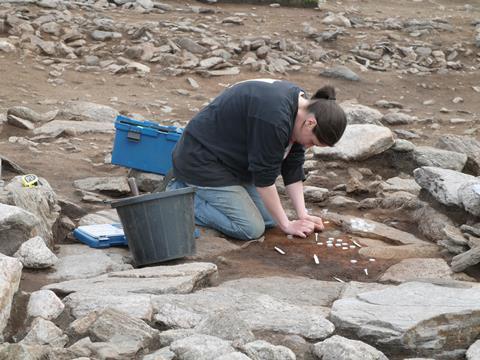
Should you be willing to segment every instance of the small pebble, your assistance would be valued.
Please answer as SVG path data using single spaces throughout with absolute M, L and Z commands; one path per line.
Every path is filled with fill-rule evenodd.
M 287 239 L 293 239 L 293 235 L 287 235 Z

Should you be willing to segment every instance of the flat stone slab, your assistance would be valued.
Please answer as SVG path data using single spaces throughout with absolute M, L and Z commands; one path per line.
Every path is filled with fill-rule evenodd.
M 103 123 L 91 121 L 81 121 L 59 120 L 53 120 L 33 130 L 34 135 L 42 135 L 54 137 L 58 136 L 66 131 L 71 131 L 77 134 L 92 133 L 113 133 L 115 130 L 113 123 Z
M 411 281 L 417 279 L 452 279 L 453 272 L 448 265 L 445 260 L 430 258 L 432 259 L 413 258 L 411 259 L 406 259 L 392 266 L 381 276 L 380 281 L 385 282 L 401 283 L 407 281 Z
M 409 233 L 393 228 L 378 222 L 348 215 L 343 215 L 331 212 L 328 212 L 322 216 L 325 220 L 329 220 L 342 227 L 343 230 L 351 234 L 369 238 L 382 240 L 399 245 L 408 245 L 412 244 L 417 245 L 434 246 L 430 243 L 422 240 Z
M 142 294 L 154 295 L 174 293 L 179 294 L 189 293 L 202 284 L 210 282 L 211 278 L 217 275 L 217 268 L 215 264 L 209 263 L 189 263 L 173 266 L 159 266 L 114 272 L 86 279 L 81 279 L 73 280 L 47 285 L 43 288 L 52 290 L 57 293 L 62 294 L 68 294 L 76 292 L 81 292 L 93 294 L 115 295 Z
M 434 167 L 422 167 L 414 170 L 414 176 L 416 181 L 422 188 L 426 190 L 439 202 L 446 205 L 451 205 L 462 206 L 461 200 L 459 197 L 459 189 L 463 186 L 469 183 L 480 183 L 479 178 L 456 171 Z
M 355 161 L 364 160 L 373 156 L 379 154 L 388 149 L 394 144 L 393 133 L 389 128 L 371 124 L 355 124 L 353 125 L 348 125 L 340 141 L 333 147 L 314 147 L 313 151 L 316 157 L 324 159 Z
M 80 279 L 93 277 L 110 272 L 116 271 L 129 270 L 134 267 L 127 262 L 131 259 L 127 248 L 117 248 L 97 249 L 91 248 L 86 245 L 77 245 L 59 245 L 60 250 L 57 255 L 58 259 L 57 263 L 53 266 L 53 271 L 47 275 L 47 278 L 53 281 Z
M 111 307 L 124 312 L 131 316 L 147 320 L 151 320 L 153 313 L 151 300 L 154 295 L 172 293 L 179 294 L 188 293 L 200 287 L 207 285 L 217 274 L 217 266 L 210 263 L 189 263 L 175 266 L 161 266 L 115 272 L 92 278 L 68 281 L 47 285 L 43 289 L 49 289 L 59 294 L 70 294 L 62 300 L 67 305 L 71 307 L 73 316 L 77 318 L 87 315 L 91 311 Z
M 199 324 L 207 315 L 223 311 L 235 312 L 253 331 L 270 331 L 288 334 L 299 335 L 308 339 L 317 340 L 326 338 L 333 332 L 334 328 L 330 322 L 324 317 L 329 308 L 319 305 L 306 305 L 315 301 L 314 291 L 310 290 L 313 298 L 308 300 L 305 292 L 303 302 L 295 303 L 295 296 L 300 294 L 311 285 L 308 280 L 302 285 L 299 280 L 294 284 L 288 284 L 288 278 L 268 278 L 258 280 L 258 289 L 249 290 L 251 286 L 255 287 L 255 283 L 251 278 L 245 283 L 240 280 L 223 284 L 218 287 L 204 289 L 189 295 L 166 295 L 153 297 L 152 302 L 155 314 L 154 319 L 158 325 L 170 328 L 192 328 Z M 260 285 L 260 280 L 265 280 L 266 290 L 263 294 Z M 317 302 L 325 305 L 330 301 L 328 297 Z M 321 294 L 320 285 L 316 289 L 317 296 Z M 278 290 L 272 292 L 273 284 L 277 286 Z M 279 289 L 283 287 L 283 295 Z
M 266 277 L 264 278 L 245 278 L 226 282 L 221 285 L 222 288 L 229 288 L 238 290 L 244 292 L 262 294 L 268 295 L 278 300 L 297 305 L 318 306 L 330 306 L 341 294 L 346 285 L 336 282 L 315 280 L 302 277 Z
M 97 122 L 102 123 L 109 123 L 113 125 L 117 116 L 120 115 L 118 111 L 110 107 L 105 105 L 82 101 L 69 101 L 61 111 L 59 116 L 66 118 L 69 120 Z
M 331 311 L 330 318 L 340 332 L 352 334 L 356 337 L 384 351 L 388 351 L 390 356 L 394 354 L 438 357 L 462 353 L 473 343 L 480 333 L 480 287 L 441 286 L 428 283 L 414 282 L 409 282 L 398 286 L 389 287 L 383 290 L 362 293 L 353 298 L 346 298 L 335 301 Z

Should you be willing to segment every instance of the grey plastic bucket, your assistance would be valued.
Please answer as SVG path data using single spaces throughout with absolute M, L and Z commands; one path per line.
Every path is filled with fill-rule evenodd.
M 113 202 L 111 206 L 116 209 L 124 229 L 130 251 L 137 266 L 148 265 L 195 254 L 195 246 L 194 233 L 195 229 L 194 216 L 194 188 L 189 187 L 177 190 L 132 197 Z

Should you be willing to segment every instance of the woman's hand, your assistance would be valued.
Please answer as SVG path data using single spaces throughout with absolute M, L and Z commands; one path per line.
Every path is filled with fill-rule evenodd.
M 323 231 L 324 229 L 324 225 L 322 220 L 320 217 L 307 214 L 304 214 L 301 219 L 303 220 L 307 220 L 313 223 L 314 225 L 314 230 L 317 231 Z
M 303 219 L 298 219 L 300 220 L 289 221 L 287 225 L 281 228 L 283 232 L 289 235 L 299 236 L 300 237 L 305 238 L 313 232 L 315 228 L 315 223 L 309 220 Z M 321 218 L 320 221 L 321 223 Z

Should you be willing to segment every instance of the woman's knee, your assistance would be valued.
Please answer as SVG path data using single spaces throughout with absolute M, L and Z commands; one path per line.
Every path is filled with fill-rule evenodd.
M 256 239 L 260 237 L 264 234 L 265 230 L 265 224 L 262 218 L 260 217 L 259 219 L 255 218 L 256 219 L 252 219 L 244 224 L 240 225 L 238 225 L 240 231 L 239 232 L 240 237 L 238 237 L 242 240 L 251 240 Z

